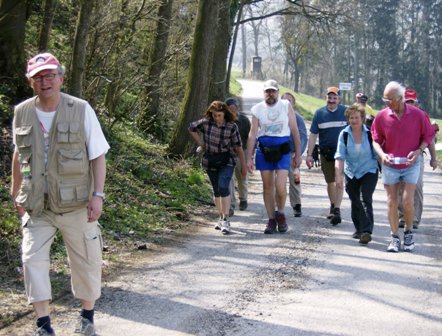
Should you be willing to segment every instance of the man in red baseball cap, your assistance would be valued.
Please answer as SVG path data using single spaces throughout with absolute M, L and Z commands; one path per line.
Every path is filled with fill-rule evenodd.
M 12 166 L 11 198 L 22 223 L 23 231 L 22 256 L 25 288 L 29 303 L 33 306 L 37 319 L 37 330 L 35 335 L 54 335 L 49 314 L 49 303 L 52 299 L 49 271 L 51 246 L 57 231 L 61 233 L 69 258 L 72 291 L 75 297 L 81 301 L 82 308 L 75 334 L 94 335 L 94 305 L 101 293 L 102 240 L 98 220 L 102 212 L 106 169 L 105 155 L 109 148 L 96 115 L 91 106 L 84 100 L 62 93 L 61 89 L 64 79 L 64 69 L 55 56 L 49 53 L 42 53 L 35 56 L 28 61 L 26 76 L 35 95 L 15 107 L 13 125 L 13 140 L 15 147 Z

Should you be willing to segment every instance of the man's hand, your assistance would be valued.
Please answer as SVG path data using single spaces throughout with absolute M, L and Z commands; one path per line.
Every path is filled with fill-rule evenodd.
M 314 163 L 313 157 L 310 155 L 308 155 L 306 159 L 306 164 L 309 169 L 311 169 L 313 167 Z
M 103 200 L 102 198 L 97 196 L 93 196 L 89 202 L 87 209 L 88 209 L 88 222 L 93 222 L 98 220 L 101 215 L 102 211 L 103 204 Z

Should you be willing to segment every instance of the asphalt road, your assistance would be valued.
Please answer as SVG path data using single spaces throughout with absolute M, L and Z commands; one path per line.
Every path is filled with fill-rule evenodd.
M 345 194 L 342 207 L 343 223 L 333 228 L 325 218 L 328 208 L 325 183 L 318 167 L 308 171 L 303 163 L 301 179 L 303 190 L 303 217 L 295 219 L 288 204 L 286 210 L 289 220 L 289 231 L 285 234 L 263 235 L 266 219 L 262 198 L 262 187 L 258 172 L 251 177 L 248 210 L 236 212 L 231 220 L 233 233 L 225 237 L 213 228 L 216 218 L 210 209 L 194 221 L 190 234 L 176 237 L 175 242 L 161 249 L 149 249 L 128 260 L 114 280 L 105 282 L 102 297 L 96 306 L 96 327 L 99 335 L 144 335 L 167 336 L 197 335 L 218 336 L 368 335 L 411 336 L 415 335 L 436 336 L 442 335 L 442 198 L 441 194 L 442 180 L 440 170 L 432 172 L 427 162 L 424 180 L 425 206 L 421 227 L 415 231 L 416 250 L 412 253 L 386 253 L 389 233 L 385 193 L 380 179 L 374 195 L 375 221 L 373 241 L 366 246 L 361 246 L 351 236 L 354 230 L 350 218 L 348 198 Z M 58 335 L 71 335 L 78 308 L 72 302 L 54 303 L 54 324 Z M 259 99 L 263 84 L 243 82 L 244 88 L 244 106 L 250 106 L 250 99 Z M 0 331 L 0 335 L 28 335 L 32 321 L 24 319 L 7 330 Z

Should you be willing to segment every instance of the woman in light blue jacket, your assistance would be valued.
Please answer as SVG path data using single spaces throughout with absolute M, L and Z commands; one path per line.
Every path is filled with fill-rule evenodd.
M 370 132 L 365 125 L 365 109 L 363 105 L 359 104 L 352 104 L 345 112 L 349 125 L 341 131 L 339 136 L 337 150 L 335 154 L 335 160 L 336 184 L 338 188 L 344 188 L 344 183 L 343 179 L 345 174 L 346 186 L 346 191 L 349 196 L 351 203 L 351 216 L 356 230 L 352 237 L 358 239 L 361 244 L 368 244 L 371 240 L 374 223 L 373 215 L 372 198 L 378 179 L 378 170 L 377 155 L 372 146 L 372 140 Z

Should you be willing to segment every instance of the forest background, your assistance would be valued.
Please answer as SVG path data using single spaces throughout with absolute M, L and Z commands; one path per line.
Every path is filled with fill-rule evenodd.
M 2 133 L 0 147 L 0 249 L 6 252 L 0 257 L 1 297 L 9 290 L 21 292 L 19 251 L 20 227 L 9 199 L 10 163 L 12 154 L 11 127 L 14 105 L 33 95 L 25 78 L 26 60 L 41 51 L 52 51 L 67 68 L 64 91 L 88 100 L 96 111 L 112 148 L 108 156 L 107 207 L 102 219 L 105 234 L 114 243 L 109 249 L 144 247 L 146 242 L 162 240 L 170 232 L 182 227 L 199 206 L 206 204 L 210 196 L 205 177 L 191 154 L 194 149 L 187 130 L 188 123 L 200 117 L 210 101 L 224 99 L 236 90 L 229 85 L 233 71 L 243 77 L 262 79 L 272 78 L 296 92 L 322 98 L 327 86 L 351 82 L 351 89 L 344 98 L 350 103 L 357 92 L 367 93 L 371 107 L 381 108 L 383 88 L 388 81 L 396 80 L 417 91 L 423 107 L 433 118 L 442 116 L 442 0 L 344 0 L 329 1 L 323 0 L 81 0 L 0 0 L 0 121 Z M 59 277 L 61 292 L 66 282 L 65 258 L 60 245 L 54 244 L 59 256 L 54 271 Z M 4 315 L 6 320 L 18 317 L 16 311 Z M 253 60 L 259 60 L 259 69 L 255 68 Z M 118 253 L 108 253 L 109 260 Z

